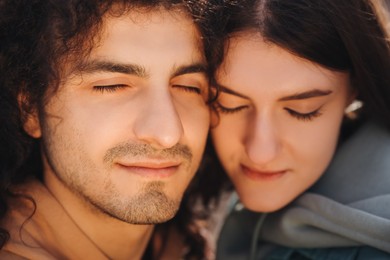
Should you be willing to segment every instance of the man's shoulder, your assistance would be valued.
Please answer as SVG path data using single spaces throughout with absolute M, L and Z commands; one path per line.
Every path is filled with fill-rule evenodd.
M 11 252 L 3 250 L 0 250 L 0 259 L 5 260 L 27 260 L 27 258 L 21 256 Z

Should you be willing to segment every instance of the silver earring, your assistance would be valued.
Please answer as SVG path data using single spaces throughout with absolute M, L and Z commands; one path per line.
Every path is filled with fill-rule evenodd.
M 357 118 L 358 116 L 358 110 L 363 107 L 363 102 L 359 100 L 354 100 L 351 104 L 347 106 L 344 112 L 346 117 L 352 120 Z

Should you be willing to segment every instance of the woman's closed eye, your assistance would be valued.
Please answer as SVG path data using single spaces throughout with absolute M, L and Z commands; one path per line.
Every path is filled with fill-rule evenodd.
M 216 108 L 218 112 L 225 114 L 232 114 L 237 113 L 241 111 L 249 108 L 249 106 L 247 105 L 242 105 L 233 107 L 229 107 L 225 106 L 218 102 L 216 104 Z
M 322 115 L 321 111 L 321 107 L 313 111 L 306 113 L 304 113 L 298 112 L 289 108 L 284 108 L 290 115 L 299 120 L 306 121 L 311 121 L 316 118 Z
M 223 114 L 232 114 L 240 112 L 247 109 L 251 107 L 251 102 L 248 98 L 240 96 L 239 95 L 234 93 L 226 92 L 226 88 L 225 91 L 220 92 L 219 95 L 218 99 L 215 105 L 217 111 Z

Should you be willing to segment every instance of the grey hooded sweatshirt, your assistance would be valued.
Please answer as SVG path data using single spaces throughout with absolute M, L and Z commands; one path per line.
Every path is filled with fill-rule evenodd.
M 251 212 L 247 210 L 233 210 L 228 217 L 220 234 L 217 251 L 217 259 L 229 260 L 254 259 L 390 259 L 390 132 L 383 128 L 370 122 L 363 126 L 339 147 L 329 167 L 320 180 L 311 188 L 286 207 L 276 212 L 268 214 L 262 214 Z

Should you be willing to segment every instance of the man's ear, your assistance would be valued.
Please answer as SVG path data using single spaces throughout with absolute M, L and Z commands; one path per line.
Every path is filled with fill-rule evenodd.
M 27 134 L 34 138 L 40 138 L 41 136 L 41 130 L 38 114 L 35 110 L 34 112 L 29 114 L 25 117 L 25 121 L 23 125 L 23 127 Z
M 18 97 L 18 101 L 19 109 L 20 109 L 23 122 L 23 128 L 27 134 L 34 138 L 40 138 L 42 133 L 41 132 L 40 122 L 39 119 L 38 110 L 39 109 L 35 108 L 30 111 L 27 111 L 26 108 L 27 99 L 25 95 L 21 94 Z

